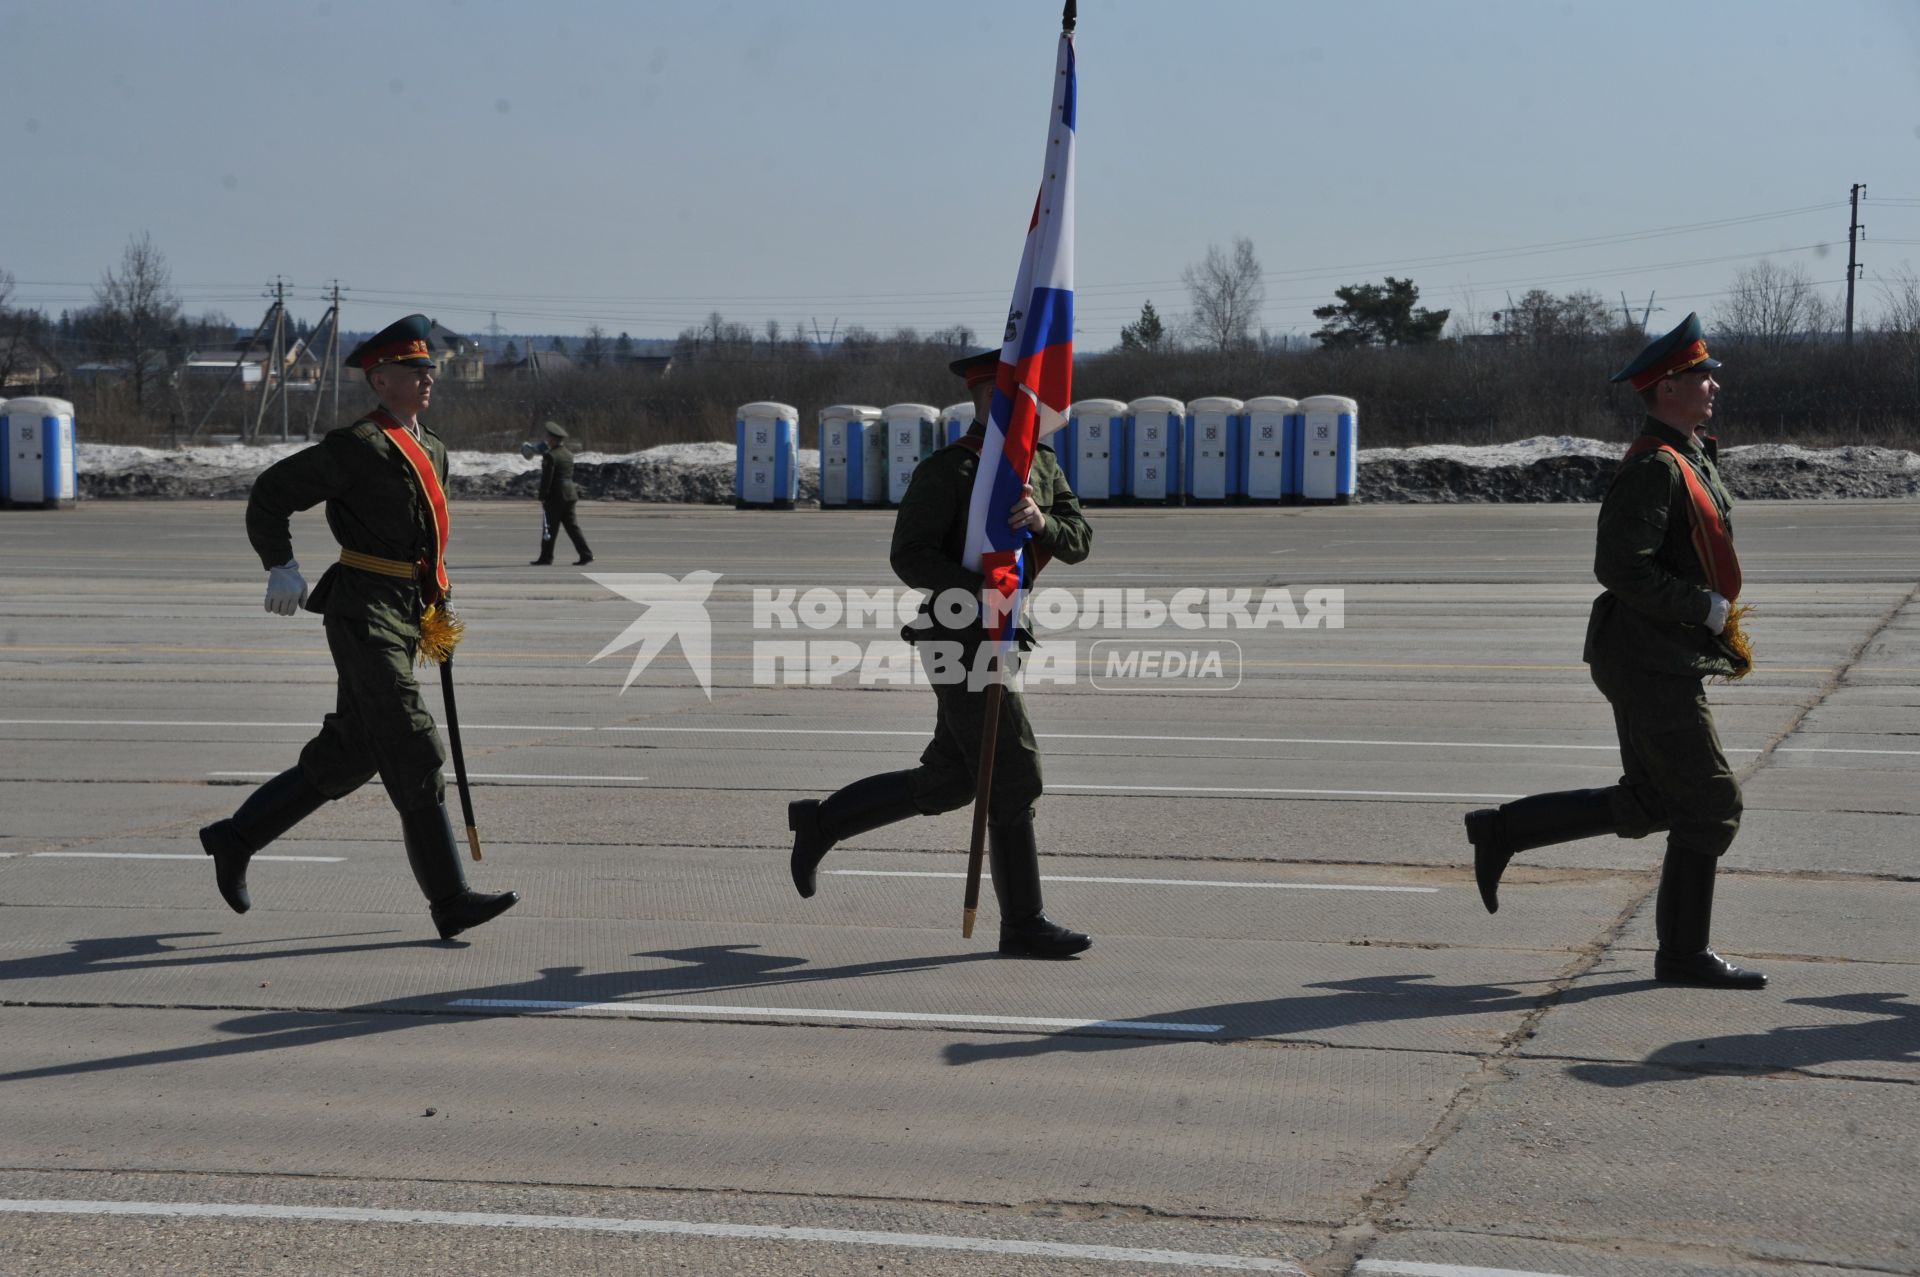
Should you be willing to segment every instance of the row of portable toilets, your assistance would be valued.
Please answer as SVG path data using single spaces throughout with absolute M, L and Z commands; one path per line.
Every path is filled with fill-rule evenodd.
M 64 400 L 40 397 L 25 397 L 0 401 L 0 506 L 53 508 L 72 505 L 76 499 L 77 475 L 73 404 Z
M 1231 398 L 1209 397 L 1187 402 L 1152 395 L 1130 402 L 1093 398 L 1072 404 L 1066 426 L 1048 437 L 1076 494 L 1084 501 L 1159 504 L 1239 502 L 1345 504 L 1355 494 L 1358 404 L 1340 396 Z M 819 410 L 820 501 L 823 508 L 898 505 L 919 462 L 964 435 L 975 419 L 970 401 L 941 409 L 911 402 L 889 406 L 837 405 Z M 737 414 L 735 500 L 741 507 L 790 507 L 798 496 L 798 411 L 788 405 L 762 402 L 744 405 Z

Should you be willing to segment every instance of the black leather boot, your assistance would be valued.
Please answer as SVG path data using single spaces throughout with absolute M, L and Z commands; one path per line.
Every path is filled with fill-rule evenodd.
M 250 794 L 233 816 L 202 828 L 199 833 L 204 852 L 214 858 L 217 886 L 223 898 L 236 913 L 245 913 L 252 907 L 245 874 L 251 857 L 317 810 L 328 800 L 309 782 L 298 765 L 265 782 Z
M 1506 867 L 1515 853 L 1616 831 L 1609 789 L 1590 789 L 1549 793 L 1523 798 L 1497 808 L 1472 811 L 1464 817 L 1467 834 L 1474 848 L 1474 870 L 1480 894 L 1488 913 L 1498 912 L 1497 888 Z
M 519 903 L 518 893 L 510 891 L 494 894 L 475 892 L 467 886 L 448 813 L 444 803 L 400 814 L 409 862 L 420 888 L 430 904 L 430 912 L 441 939 L 446 940 L 490 920 Z
M 898 771 L 866 777 L 850 784 L 824 800 L 797 800 L 789 804 L 789 828 L 795 834 L 789 869 L 796 889 L 802 898 L 810 898 L 816 891 L 816 870 L 823 857 L 837 842 L 922 813 L 913 800 L 910 771 Z
M 1655 956 L 1655 979 L 1662 982 L 1691 984 L 1722 988 L 1758 989 L 1768 984 L 1764 974 L 1737 966 L 1721 957 L 1709 945 L 1713 892 L 1718 859 L 1670 846 L 1665 857 L 1656 904 L 1657 950 Z
M 1003 954 L 1043 958 L 1066 958 L 1089 949 L 1092 938 L 1051 921 L 1044 913 L 1036 842 L 1030 813 L 1014 819 L 989 823 L 987 834 L 993 887 L 1001 914 L 999 950 Z

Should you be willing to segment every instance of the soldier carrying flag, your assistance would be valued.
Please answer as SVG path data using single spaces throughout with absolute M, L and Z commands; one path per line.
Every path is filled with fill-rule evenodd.
M 444 753 L 434 720 L 423 702 L 411 668 L 423 645 L 444 659 L 458 635 L 446 633 L 447 458 L 444 444 L 417 419 L 430 400 L 434 379 L 426 316 L 412 314 L 359 345 L 345 362 L 363 371 L 381 406 L 265 470 L 253 484 L 246 514 L 248 537 L 269 573 L 265 610 L 291 617 L 300 606 L 320 613 L 338 678 L 337 708 L 303 749 L 297 765 L 259 786 L 232 816 L 201 829 L 202 848 L 214 859 L 219 893 L 237 913 L 252 907 L 245 874 L 251 857 L 319 808 L 379 775 L 400 818 L 409 862 L 443 940 L 487 921 L 518 903 L 518 893 L 481 894 L 468 888 L 445 804 Z M 322 502 L 340 551 L 310 595 L 291 546 L 290 516 Z
M 822 800 L 800 799 L 789 806 L 791 878 L 802 897 L 814 895 L 817 866 L 836 842 L 912 816 L 954 810 L 977 798 L 985 805 L 986 837 L 1000 912 L 999 951 L 1013 955 L 1061 959 L 1088 949 L 1092 938 L 1054 923 L 1044 914 L 1032 810 L 1042 791 L 1040 756 L 1021 696 L 1002 679 L 1015 660 L 1019 597 L 1046 560 L 1080 563 L 1090 552 L 1092 533 L 1052 449 L 1039 439 L 1064 420 L 1071 387 L 1073 163 L 1076 81 L 1069 2 L 1059 52 L 1046 163 L 1016 283 L 1002 347 L 953 361 L 974 399 L 975 424 L 964 438 L 917 466 L 896 517 L 890 561 L 902 581 L 927 593 L 920 617 L 903 632 L 918 647 L 939 705 L 935 733 L 917 768 L 867 777 Z M 957 596 L 970 602 L 958 621 L 942 603 Z M 990 774 L 980 768 L 984 742 L 993 761 Z

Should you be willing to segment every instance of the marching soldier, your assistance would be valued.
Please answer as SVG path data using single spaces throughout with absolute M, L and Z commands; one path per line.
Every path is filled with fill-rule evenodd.
M 424 614 L 446 599 L 447 461 L 444 444 L 418 422 L 434 383 L 426 316 L 411 314 L 355 348 L 345 363 L 363 371 L 381 406 L 262 472 L 251 490 L 246 516 L 248 537 L 269 573 L 265 607 L 275 614 L 291 617 L 300 606 L 320 613 L 338 680 L 337 706 L 291 768 L 260 786 L 232 816 L 201 829 L 202 848 L 214 859 L 219 893 L 237 913 L 250 909 L 246 872 L 250 858 L 328 801 L 341 798 L 378 774 L 400 818 L 408 860 L 443 940 L 489 920 L 518 903 L 517 893 L 483 894 L 468 888 L 444 803 L 443 750 L 434 720 L 424 704 L 412 672 Z M 291 549 L 290 516 L 322 502 L 340 553 L 310 594 Z
M 939 705 L 934 733 L 916 768 L 864 777 L 823 800 L 801 799 L 789 805 L 789 827 L 795 834 L 789 872 L 801 897 L 814 895 L 818 863 L 837 842 L 916 815 L 933 815 L 966 806 L 976 795 L 985 690 L 969 686 L 965 675 L 986 635 L 977 617 L 960 628 L 943 628 L 933 601 L 946 591 L 964 591 L 978 601 L 984 576 L 962 565 L 970 500 L 1000 355 L 991 350 L 954 361 L 949 368 L 964 378 L 975 404 L 975 424 L 964 439 L 935 453 L 916 468 L 898 511 L 891 547 L 891 566 L 905 584 L 928 593 L 919 619 L 902 633 L 918 643 Z M 1044 914 L 1032 809 L 1042 792 L 1040 753 L 1020 694 L 1008 685 L 1000 710 L 988 821 L 988 844 L 992 881 L 1000 912 L 999 952 L 1011 955 L 1061 959 L 1088 949 L 1092 938 L 1054 923 Z M 1089 554 L 1092 532 L 1050 446 L 1037 446 L 1027 489 L 1009 512 L 1009 525 L 1032 530 L 1029 553 L 1077 564 Z M 958 678 L 942 674 L 941 649 L 962 659 L 943 662 Z
M 1708 944 L 1717 861 L 1734 840 L 1742 811 L 1742 792 L 1721 748 L 1703 685 L 1706 676 L 1739 677 L 1750 661 L 1729 622 L 1740 579 L 1729 521 L 1731 500 L 1716 467 L 1716 440 L 1705 433 L 1719 387 L 1699 321 L 1692 313 L 1677 328 L 1648 345 L 1612 382 L 1629 381 L 1646 403 L 1647 420 L 1608 489 L 1599 514 L 1595 574 L 1605 589 L 1593 605 L 1584 653 L 1594 682 L 1612 705 L 1623 762 L 1623 779 L 1609 788 L 1536 795 L 1465 816 L 1479 888 L 1488 911 L 1496 911 L 1499 879 L 1512 856 L 1522 851 L 1606 833 L 1635 839 L 1663 829 L 1669 834 L 1656 905 L 1656 980 L 1728 988 L 1761 988 L 1767 977 L 1722 959 Z
M 568 433 L 559 423 L 548 421 L 544 427 L 547 437 L 543 453 L 538 495 L 543 511 L 542 537 L 538 556 L 530 565 L 552 565 L 554 544 L 560 528 L 564 528 L 577 554 L 576 567 L 592 563 L 594 558 L 579 527 L 575 514 L 578 494 L 573 478 L 574 458 L 567 443 Z

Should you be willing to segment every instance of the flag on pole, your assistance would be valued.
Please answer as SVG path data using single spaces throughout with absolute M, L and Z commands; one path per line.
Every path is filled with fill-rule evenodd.
M 984 574 L 982 605 L 988 632 L 1000 651 L 1016 634 L 1023 592 L 1036 568 L 1028 551 L 1031 531 L 1009 527 L 1009 516 L 1027 481 L 1039 440 L 1065 424 L 1071 399 L 1073 310 L 1074 153 L 1077 93 L 1074 47 L 1070 19 L 1060 38 L 1043 177 L 1026 238 L 1004 332 L 998 372 L 970 501 L 963 564 Z

